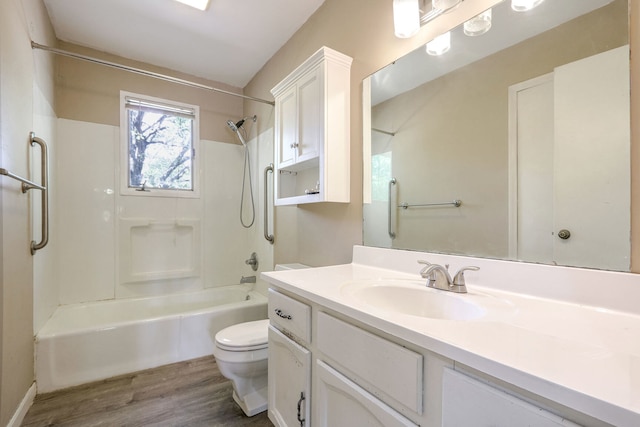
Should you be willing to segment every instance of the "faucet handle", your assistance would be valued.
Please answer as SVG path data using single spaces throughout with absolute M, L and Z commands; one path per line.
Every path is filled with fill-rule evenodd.
M 453 285 L 456 286 L 465 286 L 465 281 L 464 272 L 469 270 L 470 271 L 476 271 L 480 270 L 480 268 L 476 266 L 468 266 L 466 267 L 462 267 L 455 275 L 453 279 Z

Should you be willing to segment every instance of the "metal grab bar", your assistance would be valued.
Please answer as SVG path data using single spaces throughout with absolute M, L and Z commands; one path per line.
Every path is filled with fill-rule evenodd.
M 389 198 L 388 207 L 388 234 L 391 239 L 395 239 L 396 235 L 396 234 L 392 229 L 392 186 L 396 184 L 397 182 L 396 178 L 392 178 L 389 182 L 388 187 L 388 194 Z
M 264 238 L 272 244 L 274 244 L 274 235 L 268 233 L 268 183 L 267 178 L 269 172 L 273 173 L 274 169 L 274 166 L 271 162 L 264 170 Z
M 458 199 L 456 199 L 451 202 L 434 203 L 422 204 L 409 204 L 405 202 L 398 205 L 398 208 L 407 209 L 410 207 L 424 207 L 439 206 L 443 206 L 452 205 L 456 207 L 460 207 L 462 205 L 462 201 Z
M 22 183 L 21 188 L 23 194 L 32 189 L 37 189 L 42 191 L 41 196 L 42 204 L 42 224 L 41 241 L 37 243 L 31 240 L 30 249 L 31 254 L 34 255 L 36 251 L 43 248 L 47 245 L 49 232 L 48 222 L 48 156 L 46 143 L 41 139 L 35 136 L 35 132 L 30 132 L 30 145 L 40 144 L 41 150 L 41 185 L 35 183 L 31 181 L 16 175 L 4 168 L 0 168 L 0 174 L 14 179 Z
M 23 178 L 19 176 L 12 173 L 6 169 L 0 167 L 0 175 L 4 175 L 19 181 L 22 183 L 22 192 L 25 193 L 31 189 L 36 189 L 43 190 L 46 188 L 42 186 L 37 184 L 36 184 L 29 180 Z
M 40 145 L 41 153 L 41 182 L 42 186 L 41 201 L 41 210 L 42 208 L 41 219 L 42 223 L 41 230 L 41 240 L 38 244 L 33 240 L 30 247 L 32 256 L 36 251 L 45 247 L 48 243 L 49 229 L 48 206 L 48 153 L 47 146 L 44 140 L 35 136 L 35 132 L 30 132 L 30 145 L 33 146 L 36 144 Z

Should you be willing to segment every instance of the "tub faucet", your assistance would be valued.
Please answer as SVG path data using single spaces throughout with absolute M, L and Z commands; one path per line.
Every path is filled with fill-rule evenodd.
M 256 276 L 242 276 L 240 282 L 240 284 L 252 283 L 256 283 Z
M 427 279 L 427 287 L 458 293 L 467 293 L 464 272 L 468 270 L 477 271 L 479 267 L 472 266 L 462 267 L 452 278 L 448 270 L 448 265 L 444 266 L 430 263 L 426 261 L 421 260 L 417 262 L 426 266 L 420 271 L 421 277 Z

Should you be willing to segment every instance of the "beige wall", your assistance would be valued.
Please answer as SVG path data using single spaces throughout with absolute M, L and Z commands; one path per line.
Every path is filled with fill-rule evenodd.
M 245 95 L 268 98 L 270 89 L 320 47 L 325 45 L 354 58 L 351 70 L 351 204 L 317 204 L 297 207 L 280 207 L 275 210 L 275 262 L 291 262 L 296 261 L 316 266 L 350 262 L 353 244 L 362 244 L 362 79 L 404 54 L 425 43 L 439 33 L 462 22 L 494 4 L 497 0 L 481 0 L 463 3 L 455 12 L 443 16 L 423 29 L 412 39 L 402 40 L 395 37 L 393 31 L 392 4 L 391 0 L 327 0 L 324 4 L 263 68 L 245 88 Z M 267 108 L 251 103 L 245 103 L 245 115 L 259 110 L 263 116 L 268 116 Z
M 243 115 L 243 103 L 242 98 L 168 82 L 121 70 L 68 57 L 59 57 L 57 61 L 55 105 L 55 109 L 59 118 L 117 126 L 120 120 L 119 99 L 120 90 L 192 104 L 200 106 L 200 135 L 201 139 L 238 144 L 236 137 L 226 126 L 226 121 L 230 119 L 240 119 Z M 59 48 L 68 51 L 131 67 L 142 69 L 183 79 L 235 93 L 242 94 L 242 89 L 188 75 L 67 43 L 60 43 Z
M 394 247 L 437 251 L 503 258 L 508 257 L 508 89 L 511 85 L 552 72 L 555 67 L 627 44 L 627 0 L 618 0 L 609 5 L 460 69 L 378 105 L 372 110 L 372 128 L 393 130 L 393 172 L 397 180 L 398 201 L 416 204 L 462 199 L 462 209 L 399 210 Z
M 32 239 L 30 219 L 29 196 L 22 194 L 18 183 L 5 177 L 0 177 L 0 218 L 2 242 L 1 247 L 2 259 L 0 263 L 0 425 L 7 425 L 34 380 L 33 339 L 33 259 L 29 250 L 29 244 Z M 0 165 L 19 175 L 30 177 L 28 136 L 33 124 L 33 95 L 35 87 L 51 101 L 53 97 L 52 64 L 50 60 L 36 57 L 31 53 L 30 38 L 53 42 L 52 33 L 42 2 L 35 0 L 4 0 L 0 5 Z

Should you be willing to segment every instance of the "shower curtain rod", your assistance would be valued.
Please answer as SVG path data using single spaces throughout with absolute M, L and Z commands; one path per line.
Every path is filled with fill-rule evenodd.
M 174 83 L 224 94 L 239 97 L 247 100 L 259 102 L 274 106 L 276 102 L 239 94 L 209 86 L 170 76 L 145 70 L 124 65 L 95 58 L 55 48 L 53 48 L 31 41 L 32 49 L 39 49 L 54 53 L 59 55 L 73 58 L 126 71 L 171 82 Z

